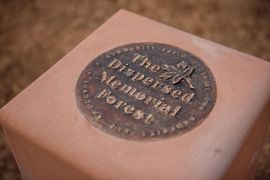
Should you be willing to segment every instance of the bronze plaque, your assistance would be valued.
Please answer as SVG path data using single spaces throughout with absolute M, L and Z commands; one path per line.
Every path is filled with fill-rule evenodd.
M 165 138 L 185 133 L 200 124 L 206 117 L 214 106 L 216 97 L 216 86 L 214 78 L 208 67 L 204 64 L 202 60 L 191 53 L 170 45 L 158 43 L 135 43 L 118 47 L 103 53 L 90 62 L 82 72 L 78 80 L 76 88 L 76 98 L 79 109 L 92 124 L 103 131 L 119 137 L 131 140 L 144 140 Z

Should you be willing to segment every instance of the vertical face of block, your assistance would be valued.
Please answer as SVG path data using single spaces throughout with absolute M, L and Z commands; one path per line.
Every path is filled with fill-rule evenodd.
M 50 157 L 55 160 L 59 157 L 59 164 L 67 163 L 66 170 L 75 167 L 71 177 L 81 174 L 97 179 L 216 179 L 222 177 L 227 170 L 254 125 L 269 101 L 270 83 L 270 63 L 222 46 L 124 11 L 120 11 L 88 37 L 30 86 L 3 108 L 0 113 L 1 124 L 8 134 L 12 134 L 11 145 L 16 143 L 16 136 L 20 136 L 32 146 L 37 146 L 33 161 L 22 161 L 25 153 L 29 154 L 27 147 L 22 152 L 18 147 L 23 145 L 13 146 L 13 152 L 17 155 L 17 159 L 26 172 L 39 171 L 35 173 L 42 177 L 43 170 L 48 164 L 41 168 L 29 162 L 42 162 L 38 155 L 38 151 L 42 148 L 43 157 Z M 60 174 L 68 180 L 69 172 Z M 62 167 L 57 167 L 60 172 Z

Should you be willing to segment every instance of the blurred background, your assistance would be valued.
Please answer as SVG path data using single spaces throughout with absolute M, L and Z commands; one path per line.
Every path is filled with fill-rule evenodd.
M 142 15 L 160 22 L 196 35 L 264 59 L 270 61 L 270 0 L 160 0 L 56 0 L 0 0 L 0 108 L 42 74 L 82 40 L 104 22 L 118 10 L 123 8 Z M 0 180 L 6 180 L 21 179 L 17 166 L 4 140 L 2 131 L 0 129 Z M 257 171 L 256 180 L 263 179 L 270 179 L 270 133 L 268 133 L 259 162 Z

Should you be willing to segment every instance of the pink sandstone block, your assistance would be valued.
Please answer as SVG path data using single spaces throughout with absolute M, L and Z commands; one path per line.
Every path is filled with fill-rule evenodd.
M 33 83 L 0 110 L 0 122 L 24 179 L 34 180 L 63 179 L 115 179 L 119 180 L 158 179 L 182 179 L 197 180 L 224 179 L 240 179 L 251 178 L 254 170 L 254 164 L 263 142 L 270 115 L 270 63 L 257 58 L 203 39 L 134 14 L 121 10 L 95 31 Z M 201 58 L 210 69 L 215 78 L 217 89 L 216 103 L 207 118 L 198 126 L 185 134 L 162 140 L 139 142 L 122 139 L 103 132 L 89 123 L 78 109 L 75 98 L 75 89 L 77 80 L 81 72 L 91 60 L 103 52 L 118 46 L 137 42 L 158 42 L 172 45 L 188 51 Z

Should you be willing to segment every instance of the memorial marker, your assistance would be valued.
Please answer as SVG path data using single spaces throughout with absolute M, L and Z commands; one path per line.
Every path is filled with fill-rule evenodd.
M 201 59 L 190 53 L 174 46 L 160 43 L 144 43 L 146 42 L 124 45 L 105 52 L 97 57 L 87 65 L 81 74 L 76 87 L 76 96 L 78 105 L 81 111 L 91 123 L 104 131 L 119 137 L 135 140 L 140 140 L 162 138 L 182 134 L 190 130 L 202 122 L 205 117 L 209 114 L 215 102 L 216 96 L 216 86 L 214 78 L 209 69 Z

